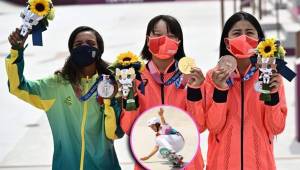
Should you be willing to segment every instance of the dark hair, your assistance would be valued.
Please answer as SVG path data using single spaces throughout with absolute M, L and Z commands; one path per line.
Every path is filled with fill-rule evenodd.
M 229 32 L 236 23 L 242 20 L 245 20 L 250 22 L 255 28 L 258 33 L 259 40 L 263 40 L 265 38 L 264 33 L 261 27 L 261 26 L 257 20 L 254 16 L 248 13 L 244 12 L 237 12 L 228 19 L 225 24 L 223 30 L 220 43 L 220 50 L 219 57 L 226 55 L 231 54 L 227 49 L 225 44 L 224 39 L 228 37 Z
M 80 26 L 75 29 L 71 34 L 69 38 L 68 44 L 69 52 L 71 53 L 76 36 L 80 33 L 85 31 L 89 31 L 93 33 L 95 35 L 99 51 L 99 55 L 96 58 L 96 68 L 99 75 L 102 74 L 110 74 L 109 70 L 107 69 L 108 65 L 105 61 L 101 59 L 101 57 L 104 51 L 104 44 L 103 40 L 101 36 L 97 31 L 90 27 L 86 26 Z M 66 61 L 62 69 L 55 72 L 56 75 L 61 74 L 64 79 L 69 81 L 70 83 L 75 85 L 79 83 L 80 83 L 81 73 L 82 69 L 81 69 L 73 63 L 69 56 L 66 60 Z
M 183 35 L 181 27 L 179 23 L 176 18 L 173 17 L 168 15 L 159 15 L 153 18 L 152 18 L 148 24 L 146 34 L 146 38 L 145 42 L 141 55 L 143 59 L 149 60 L 152 58 L 152 54 L 148 49 L 147 40 L 147 36 L 149 36 L 151 32 L 153 33 L 155 25 L 161 20 L 165 21 L 168 31 L 169 32 L 175 35 L 181 42 L 180 42 L 178 50 L 174 57 L 177 61 L 178 60 L 186 55 L 185 54 L 183 44 Z
M 158 132 L 161 125 L 160 123 L 156 123 L 155 126 L 157 130 L 157 132 Z

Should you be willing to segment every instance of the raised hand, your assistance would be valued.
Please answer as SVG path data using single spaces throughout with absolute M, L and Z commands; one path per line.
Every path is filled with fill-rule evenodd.
M 24 44 L 28 36 L 28 34 L 24 37 L 23 38 L 20 34 L 20 29 L 16 28 L 15 31 L 14 31 L 9 35 L 8 40 L 12 47 L 12 48 L 17 50 L 18 49 L 24 48 Z

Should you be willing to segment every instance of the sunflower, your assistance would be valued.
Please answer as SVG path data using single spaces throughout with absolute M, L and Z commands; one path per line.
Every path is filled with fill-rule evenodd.
M 48 14 L 50 11 L 51 6 L 49 5 L 51 5 L 51 1 L 49 0 L 30 0 L 28 1 L 30 8 L 31 12 L 39 16 L 44 16 L 48 15 Z
M 117 58 L 117 63 L 121 64 L 123 66 L 127 66 L 131 64 L 139 61 L 139 57 L 131 52 L 129 51 L 125 53 L 121 53 Z
M 140 66 L 139 72 L 141 72 L 145 69 L 146 65 L 145 67 L 145 62 L 143 60 L 139 60 L 141 64 L 141 68 Z
M 264 58 L 266 58 L 273 57 L 276 51 L 277 51 L 276 44 L 275 45 L 276 41 L 274 38 L 270 38 L 260 42 L 257 48 L 258 48 L 258 51 L 260 55 Z

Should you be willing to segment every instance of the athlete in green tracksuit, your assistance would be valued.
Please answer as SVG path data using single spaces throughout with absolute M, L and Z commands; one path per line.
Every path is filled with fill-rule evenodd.
M 6 59 L 6 68 L 8 77 L 10 93 L 38 108 L 46 112 L 53 135 L 54 145 L 53 163 L 52 170 L 84 170 L 116 170 L 120 169 L 119 163 L 114 148 L 113 140 L 122 137 L 124 134 L 119 126 L 119 117 L 122 109 L 116 101 L 104 100 L 104 104 L 100 105 L 96 99 L 96 94 L 92 95 L 88 100 L 83 102 L 78 99 L 78 91 L 76 87 L 82 87 L 82 94 L 86 93 L 94 83 L 98 75 L 99 70 L 88 69 L 89 71 L 83 67 L 97 68 L 90 65 L 95 65 L 99 62 L 104 62 L 100 58 L 104 50 L 98 47 L 103 47 L 102 39 L 96 31 L 89 27 L 79 27 L 71 34 L 69 42 L 70 56 L 66 63 L 70 62 L 77 65 L 81 76 L 77 79 L 66 78 L 64 68 L 59 72 L 50 77 L 39 80 L 33 81 L 26 80 L 23 74 L 24 64 L 23 51 L 22 47 L 25 41 L 18 34 L 19 30 L 14 31 L 9 37 L 9 41 L 13 46 L 9 55 Z M 87 51 L 96 48 L 98 49 L 97 53 L 100 57 L 97 59 L 90 59 L 90 61 L 82 60 L 82 57 L 89 57 Z M 77 40 L 82 44 L 75 44 Z M 68 77 L 75 77 L 73 74 Z M 78 49 L 75 53 L 73 49 Z M 91 78 L 81 78 L 85 76 Z

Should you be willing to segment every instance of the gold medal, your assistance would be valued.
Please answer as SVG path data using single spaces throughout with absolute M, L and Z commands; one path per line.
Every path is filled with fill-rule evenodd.
M 195 60 L 193 58 L 189 57 L 184 57 L 180 59 L 178 63 L 178 67 L 180 71 L 184 74 L 190 74 L 193 67 L 196 67 Z

